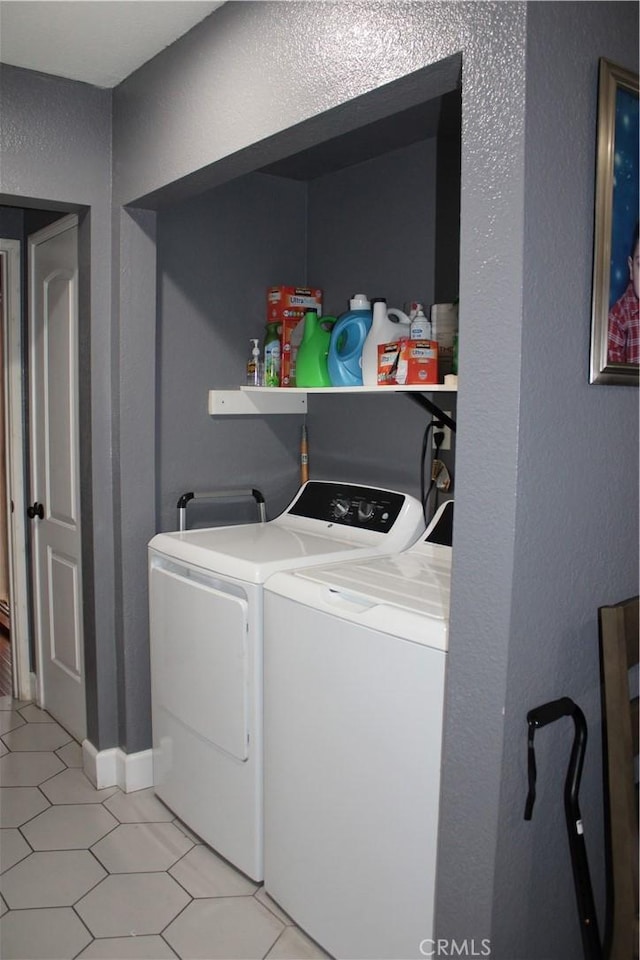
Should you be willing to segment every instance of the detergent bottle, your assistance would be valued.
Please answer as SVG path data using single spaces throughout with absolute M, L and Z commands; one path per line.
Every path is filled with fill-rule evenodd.
M 264 385 L 270 387 L 276 387 L 280 386 L 281 353 L 280 344 L 280 323 L 276 321 L 267 323 L 264 344 Z
M 410 322 L 409 317 L 402 311 L 396 308 L 387 308 L 386 298 L 375 298 L 371 301 L 373 310 L 371 328 L 366 338 L 362 353 L 362 377 L 364 386 L 376 386 L 378 382 L 378 345 L 408 338 Z M 397 318 L 394 322 L 393 317 Z
M 328 358 L 328 370 L 332 386 L 362 386 L 362 352 L 365 340 L 372 324 L 371 304 L 365 294 L 355 294 L 349 302 L 349 310 L 340 316 L 332 330 Z
M 331 329 L 335 321 L 335 317 L 325 317 L 319 318 L 316 310 L 308 310 L 305 314 L 302 340 L 298 349 L 296 360 L 296 387 L 311 387 L 330 386 L 331 382 L 328 374 L 327 359 L 331 336 Z

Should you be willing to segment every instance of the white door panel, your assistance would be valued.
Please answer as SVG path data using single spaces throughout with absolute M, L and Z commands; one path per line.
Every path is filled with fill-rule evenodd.
M 74 410 L 76 403 L 74 375 L 75 371 L 76 312 L 74 307 L 75 293 L 75 276 L 61 272 L 44 281 L 44 300 L 45 322 L 43 333 L 46 340 L 44 345 L 45 429 L 45 448 L 46 502 L 49 519 L 75 526 L 77 521 L 76 508 L 77 503 L 74 422 Z
M 72 558 L 61 555 L 50 549 L 48 549 L 48 585 L 50 600 L 50 654 L 52 662 L 74 680 L 81 681 L 82 675 L 82 662 L 81 635 L 78 629 L 80 604 L 79 587 L 80 576 L 77 562 Z
M 29 319 L 30 387 L 31 503 L 42 504 L 42 514 L 32 520 L 33 565 L 38 687 L 38 702 L 80 741 L 86 736 L 86 713 L 83 650 L 78 418 L 78 241 L 77 218 L 72 215 L 29 237 L 30 271 L 30 314 Z
M 150 577 L 151 630 L 154 638 L 154 684 L 158 699 L 165 709 L 202 738 L 242 761 L 247 760 L 248 750 L 249 673 L 247 632 L 248 605 L 246 600 L 152 565 Z

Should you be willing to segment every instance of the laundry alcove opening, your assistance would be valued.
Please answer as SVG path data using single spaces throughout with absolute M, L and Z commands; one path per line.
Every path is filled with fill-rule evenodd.
M 323 313 L 338 317 L 356 291 L 387 298 L 389 305 L 403 308 L 408 301 L 447 302 L 458 297 L 461 115 L 460 57 L 382 88 L 318 119 L 312 143 L 294 151 L 290 145 L 312 135 L 296 128 L 251 151 L 253 163 L 249 171 L 203 190 L 203 172 L 199 172 L 197 193 L 177 200 L 170 189 L 158 205 L 157 230 L 158 319 L 157 323 L 157 468 L 160 529 L 174 529 L 176 496 L 187 490 L 216 488 L 258 486 L 266 496 L 270 517 L 284 508 L 298 486 L 297 455 L 301 418 L 297 416 L 258 418 L 209 418 L 206 411 L 207 390 L 243 384 L 250 337 L 263 337 L 266 314 L 266 288 L 276 284 L 307 285 L 323 288 Z M 420 493 L 420 450 L 428 415 L 404 396 L 309 396 L 310 476 L 320 479 L 336 478 Z M 223 177 L 218 163 L 210 171 L 211 180 Z M 455 415 L 455 393 L 444 404 Z M 453 453 L 442 456 L 453 474 Z

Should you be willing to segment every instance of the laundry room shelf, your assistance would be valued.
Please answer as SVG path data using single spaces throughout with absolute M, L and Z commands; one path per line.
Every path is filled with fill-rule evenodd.
M 362 387 L 274 388 L 264 387 L 242 387 L 235 389 L 209 390 L 208 395 L 208 413 L 213 416 L 234 415 L 303 414 L 307 412 L 307 396 L 322 394 L 381 395 L 404 393 L 455 393 L 457 388 L 442 384 L 430 384 L 425 386 L 417 385 L 406 386 Z

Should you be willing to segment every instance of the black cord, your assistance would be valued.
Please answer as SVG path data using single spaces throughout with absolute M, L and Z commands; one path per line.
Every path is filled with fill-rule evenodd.
M 436 421 L 431 421 L 431 428 L 435 425 L 439 428 L 433 433 L 434 451 L 433 459 L 439 459 L 440 450 L 445 438 L 445 434 L 441 427 L 442 425 Z M 428 507 L 430 495 L 436 487 L 437 477 L 433 475 L 433 469 L 430 483 L 427 491 L 422 501 L 425 524 L 428 524 L 431 518 Z M 424 459 L 423 461 L 423 480 L 424 478 Z M 433 512 L 435 515 L 435 507 Z
M 421 487 L 420 491 L 421 495 L 421 501 L 425 523 L 427 523 L 427 503 L 431 490 L 431 485 L 426 493 L 425 490 L 425 479 L 426 457 L 428 445 L 428 440 L 430 432 L 434 424 L 434 420 L 430 420 L 427 425 L 423 437 L 420 468 L 420 473 Z
M 439 458 L 439 452 L 446 435 L 442 429 L 442 425 L 437 419 L 431 419 L 427 425 L 423 437 L 421 457 L 421 500 L 425 524 L 428 524 L 430 519 L 428 507 L 429 499 L 434 489 L 436 482 L 436 478 L 431 477 L 429 487 L 425 490 L 426 485 L 425 480 L 426 460 L 428 445 L 428 441 L 430 432 L 434 426 L 438 427 L 437 431 L 433 433 L 434 448 L 435 446 L 434 458 Z
M 428 489 L 425 496 L 423 500 L 423 513 L 426 525 L 430 524 L 429 523 L 431 518 L 429 514 L 428 505 L 429 499 L 435 487 L 436 479 L 431 479 Z

